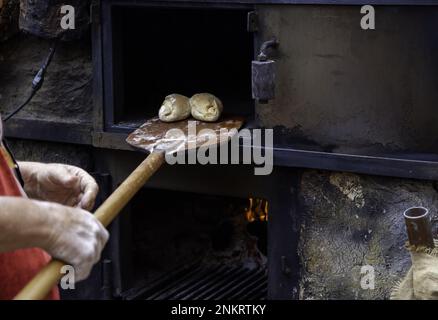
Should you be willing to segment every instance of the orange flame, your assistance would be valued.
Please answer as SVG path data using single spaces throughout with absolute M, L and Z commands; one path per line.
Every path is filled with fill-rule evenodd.
M 256 198 L 249 198 L 249 204 L 248 206 L 245 210 L 245 216 L 247 221 L 252 222 L 257 221 L 255 220 L 262 221 L 267 221 L 268 219 L 268 201 L 264 199 Z

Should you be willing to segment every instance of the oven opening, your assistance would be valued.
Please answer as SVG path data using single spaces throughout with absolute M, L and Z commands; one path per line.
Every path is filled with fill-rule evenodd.
M 267 234 L 268 202 L 264 199 L 251 198 L 245 199 L 222 196 L 201 195 L 192 193 L 152 189 L 143 189 L 134 199 L 131 208 L 131 265 L 130 281 L 136 285 L 125 295 L 125 299 L 150 299 L 161 300 L 184 299 L 194 300 L 227 299 L 258 300 L 267 298 Z
M 247 18 L 248 10 L 238 9 L 160 8 L 150 7 L 115 7 L 112 12 L 113 26 L 113 69 L 114 93 L 114 113 L 111 125 L 115 129 L 136 127 L 146 119 L 156 116 L 165 96 L 174 93 L 179 93 L 189 97 L 196 93 L 209 92 L 220 98 L 224 105 L 224 113 L 252 117 L 254 112 L 254 102 L 251 95 L 251 62 L 254 56 L 253 35 L 247 31 Z

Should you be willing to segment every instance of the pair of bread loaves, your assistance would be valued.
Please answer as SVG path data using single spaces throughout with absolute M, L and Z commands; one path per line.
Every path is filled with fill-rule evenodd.
M 164 122 L 173 122 L 183 120 L 187 118 L 191 115 L 196 119 L 201 121 L 212 122 L 217 121 L 222 113 L 223 107 L 222 103 L 218 98 L 211 94 L 207 93 L 200 93 L 192 96 L 190 99 L 184 95 L 176 94 L 167 95 L 159 111 L 159 119 Z

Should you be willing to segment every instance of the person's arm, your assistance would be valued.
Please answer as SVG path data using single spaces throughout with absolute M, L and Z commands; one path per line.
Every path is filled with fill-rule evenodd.
M 84 170 L 74 166 L 54 163 L 49 164 L 34 162 L 18 162 L 24 182 L 24 187 L 25 191 L 29 197 L 35 199 L 55 202 L 69 206 L 78 207 L 88 210 L 93 208 L 95 199 L 98 192 L 98 186 L 93 178 Z
M 0 196 L 0 252 L 5 252 L 23 248 L 39 247 L 45 250 L 53 257 L 72 265 L 75 269 L 76 280 L 80 281 L 88 277 L 92 267 L 100 258 L 100 254 L 109 236 L 107 231 L 93 215 L 82 209 L 69 207 L 59 204 L 16 197 Z

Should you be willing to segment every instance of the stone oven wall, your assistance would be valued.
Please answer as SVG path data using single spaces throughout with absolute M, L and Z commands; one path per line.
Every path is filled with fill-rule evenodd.
M 60 42 L 46 75 L 44 85 L 27 106 L 13 118 L 31 120 L 39 119 L 55 123 L 73 123 L 80 124 L 86 127 L 91 127 L 93 119 L 92 114 L 92 78 L 91 39 L 87 37 L 79 41 Z M 0 109 L 3 117 L 23 102 L 27 97 L 30 91 L 33 78 L 46 57 L 50 47 L 50 41 L 18 32 L 19 0 L 2 0 L 0 8 Z M 91 151 L 89 146 L 63 144 L 46 141 L 7 139 L 17 159 L 24 160 L 67 163 L 83 166 L 88 169 L 92 170 Z M 5 132 L 9 125 L 5 124 Z M 52 133 L 56 136 L 57 132 Z
M 407 237 L 402 212 L 412 206 L 423 206 L 429 208 L 435 219 L 437 218 L 438 195 L 435 183 L 403 179 L 360 175 L 345 173 L 306 170 L 302 173 L 300 196 L 302 203 L 302 218 L 299 251 L 302 268 L 301 272 L 300 299 L 388 299 L 393 286 L 404 276 L 410 266 L 410 257 L 404 247 Z M 374 267 L 375 283 L 375 290 L 362 290 L 360 283 L 362 277 L 361 268 L 368 265 Z
M 92 71 L 90 39 L 85 39 L 81 41 L 61 42 L 58 46 L 52 62 L 47 71 L 44 85 L 33 99 L 19 114 L 19 118 L 28 119 L 42 119 L 59 122 L 71 122 L 87 124 L 92 124 Z M 0 101 L 3 114 L 7 114 L 26 99 L 30 91 L 33 78 L 49 52 L 50 42 L 31 35 L 17 34 L 10 39 L 0 43 L 0 72 L 1 76 L 0 81 L 1 94 Z

